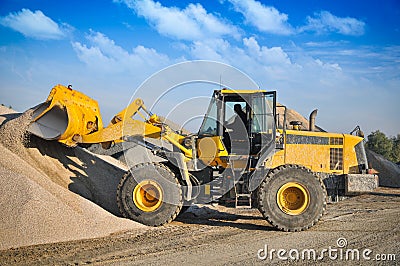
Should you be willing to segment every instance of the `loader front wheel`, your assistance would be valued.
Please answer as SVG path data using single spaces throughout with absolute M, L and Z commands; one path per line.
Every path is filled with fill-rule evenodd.
M 140 164 L 131 169 L 120 181 L 117 192 L 117 203 L 121 214 L 125 217 L 149 226 L 159 226 L 170 222 L 175 219 L 181 210 L 183 202 L 181 188 L 177 178 L 171 170 L 163 164 L 153 163 L 147 163 L 145 164 Z
M 288 231 L 299 231 L 307 229 L 311 227 L 321 218 L 326 207 L 326 191 L 322 181 L 307 168 L 295 165 L 284 165 L 270 171 L 270 172 L 260 185 L 258 192 L 258 208 L 266 220 L 272 225 L 281 230 Z

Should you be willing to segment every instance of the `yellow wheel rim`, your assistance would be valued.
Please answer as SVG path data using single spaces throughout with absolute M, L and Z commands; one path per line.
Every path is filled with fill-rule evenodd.
M 291 215 L 299 215 L 305 211 L 309 204 L 310 200 L 309 193 L 307 189 L 302 185 L 298 183 L 292 182 L 288 182 L 279 189 L 277 193 L 277 203 L 280 209 L 285 213 Z
M 135 188 L 133 192 L 133 200 L 136 206 L 141 210 L 145 212 L 150 212 L 154 211 L 158 209 L 162 203 L 163 196 L 163 192 L 161 186 L 157 182 L 150 180 L 144 180 L 139 183 Z

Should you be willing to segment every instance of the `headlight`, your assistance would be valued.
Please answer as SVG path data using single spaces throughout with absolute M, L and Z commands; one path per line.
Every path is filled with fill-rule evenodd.
M 191 138 L 185 138 L 183 142 L 183 145 L 187 148 L 191 148 L 193 143 L 193 139 Z

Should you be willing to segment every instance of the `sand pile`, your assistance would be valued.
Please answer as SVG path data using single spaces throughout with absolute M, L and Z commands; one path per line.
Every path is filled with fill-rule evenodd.
M 373 168 L 379 172 L 379 184 L 380 186 L 400 188 L 400 166 L 390 161 L 389 161 L 382 156 L 374 152 L 373 151 L 367 150 L 367 158 L 369 163 L 372 167 Z
M 29 121 L 29 112 L 18 116 L 6 108 L 0 107 L 0 114 L 0 140 L 0 232 L 0 249 L 6 249 L 11 247 L 105 236 L 118 231 L 137 229 L 144 230 L 146 227 L 132 221 L 116 217 L 112 214 L 119 215 L 116 204 L 116 188 L 123 171 L 92 154 L 82 149 L 69 149 L 55 142 L 47 142 L 33 137 L 28 143 L 25 133 L 25 129 Z
M 286 128 L 288 129 L 292 129 L 292 127 L 290 124 L 291 121 L 299 121 L 303 124 L 301 126 L 301 130 L 308 130 L 309 128 L 309 122 L 306 118 L 296 111 L 292 109 L 287 108 L 286 113 Z M 284 108 L 280 107 L 281 106 L 278 102 L 277 107 L 277 111 L 279 122 L 278 124 L 279 128 L 283 128 L 284 114 Z M 324 131 L 324 130 L 317 126 L 316 126 L 315 130 L 318 131 Z M 317 118 L 318 120 L 318 115 Z
M 18 154 L 25 154 L 26 152 L 24 146 L 28 141 L 28 135 L 26 134 L 26 130 L 28 123 L 31 119 L 32 110 L 29 110 L 22 114 L 12 113 L 12 116 L 9 116 L 7 120 L 11 122 L 6 123 L 3 120 L 1 125 L 0 130 L 1 143 L 8 148 L 14 152 Z M 1 110 L 0 108 L 0 112 L 7 112 L 7 108 L 3 106 Z

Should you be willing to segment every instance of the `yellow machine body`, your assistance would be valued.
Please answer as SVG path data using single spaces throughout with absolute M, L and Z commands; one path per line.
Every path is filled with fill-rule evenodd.
M 287 130 L 284 139 L 284 149 L 277 152 L 265 163 L 270 168 L 275 168 L 282 165 L 289 164 L 295 164 L 304 166 L 313 171 L 332 174 L 348 174 L 359 173 L 359 163 L 356 156 L 355 147 L 364 138 L 346 134 L 319 132 L 315 132 L 295 130 Z
M 291 164 L 302 165 L 315 172 L 341 175 L 344 174 L 355 174 L 359 173 L 359 164 L 354 147 L 364 139 L 357 136 L 346 134 L 321 132 L 317 132 L 298 130 L 286 130 L 284 137 L 284 149 L 278 150 L 265 162 L 265 167 L 271 169 L 287 164 Z M 234 154 L 229 154 L 220 136 L 201 138 L 197 146 L 199 157 L 205 165 L 218 166 L 225 168 L 229 167 L 236 168 L 242 168 L 246 167 L 248 156 L 241 156 L 237 159 L 231 161 L 231 165 L 227 165 L 227 156 L 238 157 Z M 284 134 L 283 130 L 278 130 L 279 134 Z

